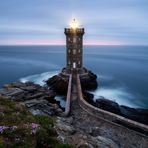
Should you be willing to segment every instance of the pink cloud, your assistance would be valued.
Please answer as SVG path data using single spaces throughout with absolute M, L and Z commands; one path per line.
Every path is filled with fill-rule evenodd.
M 94 40 L 87 40 L 89 41 L 84 41 L 84 45 L 120 45 L 124 44 L 118 41 L 104 41 L 98 40 L 100 41 Z
M 51 40 L 43 39 L 45 40 L 33 39 L 10 39 L 11 40 L 7 39 L 2 39 L 4 40 L 0 40 L 0 45 L 64 45 L 66 44 L 65 40 Z M 102 41 L 90 40 L 86 40 L 88 41 L 84 41 L 84 45 L 121 45 L 122 43 L 118 41 Z
M 0 40 L 0 44 L 3 45 L 64 45 L 65 43 L 64 42 L 66 41 L 60 40 L 50 40 L 44 39 L 46 40 L 31 39 L 18 39 L 20 40 L 16 39 L 9 39 L 11 40 L 7 39 L 5 40 Z

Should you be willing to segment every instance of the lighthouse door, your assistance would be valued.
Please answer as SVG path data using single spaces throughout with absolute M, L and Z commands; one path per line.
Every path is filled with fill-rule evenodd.
M 73 66 L 74 70 L 76 67 L 76 63 L 74 61 Z

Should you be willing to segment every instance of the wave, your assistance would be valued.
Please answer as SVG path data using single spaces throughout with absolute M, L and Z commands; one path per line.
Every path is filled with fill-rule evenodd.
M 61 107 L 65 108 L 66 102 L 66 100 L 65 96 L 56 96 L 55 99 L 56 101 L 60 101 L 60 105 Z
M 53 71 L 51 72 L 46 72 L 39 74 L 37 74 L 29 76 L 22 78 L 20 78 L 20 81 L 24 83 L 30 81 L 36 83 L 34 84 L 38 84 L 42 86 L 44 85 L 46 80 L 47 80 L 51 77 L 58 74 L 60 72 L 58 71 Z
M 139 102 L 137 102 L 136 96 L 128 91 L 125 87 L 121 87 L 117 86 L 115 87 L 111 87 L 107 86 L 109 87 L 100 87 L 94 91 L 90 91 L 94 96 L 94 101 L 102 96 L 105 98 L 112 100 L 116 102 L 120 105 L 123 105 L 136 108 L 144 108 L 143 104 L 142 104 Z M 29 81 L 33 82 L 42 86 L 45 85 L 45 81 L 51 77 L 58 74 L 60 72 L 58 71 L 52 71 L 50 72 L 46 72 L 39 74 L 29 76 L 22 78 L 20 78 L 20 81 L 24 83 Z M 61 106 L 64 107 L 65 107 L 65 97 L 63 96 L 57 96 L 54 98 L 58 101 L 60 101 Z M 104 81 L 110 81 L 114 79 L 112 76 L 100 75 L 98 75 L 99 78 Z
M 46 72 L 39 74 L 28 76 L 20 79 L 20 81 L 24 83 L 30 81 L 36 83 L 34 84 L 38 84 L 42 86 L 45 85 L 45 81 L 49 79 L 51 77 L 58 74 L 60 72 L 58 71 L 53 71 L 51 72 Z M 61 108 L 62 106 L 64 109 L 65 105 L 66 101 L 65 102 L 65 97 L 63 96 L 56 96 L 55 99 L 56 101 L 60 101 Z
M 141 107 L 141 105 L 138 105 L 136 102 L 135 96 L 129 92 L 124 88 L 119 87 L 117 88 L 110 88 L 104 87 L 106 88 L 98 88 L 97 90 L 89 92 L 92 93 L 94 96 L 94 101 L 97 101 L 95 100 L 101 97 L 101 96 L 107 99 L 108 99 L 112 100 L 116 102 L 120 105 L 123 105 L 136 108 Z
M 114 77 L 110 75 L 111 76 L 107 75 L 103 75 L 97 74 L 97 78 L 99 78 L 99 82 L 101 80 L 106 81 L 110 81 L 114 79 Z

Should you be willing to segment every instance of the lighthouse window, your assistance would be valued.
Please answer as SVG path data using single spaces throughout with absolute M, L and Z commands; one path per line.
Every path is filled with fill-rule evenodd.
M 74 61 L 73 66 L 74 70 L 76 67 L 76 63 Z
M 70 53 L 71 50 L 69 48 L 68 52 Z
M 73 37 L 73 42 L 76 43 L 76 37 Z
M 76 52 L 76 49 L 73 49 L 73 53 L 75 56 Z
M 68 41 L 72 40 L 70 39 L 72 38 L 68 38 Z
M 81 50 L 79 48 L 78 52 L 80 53 Z
M 78 63 L 80 66 L 80 61 Z

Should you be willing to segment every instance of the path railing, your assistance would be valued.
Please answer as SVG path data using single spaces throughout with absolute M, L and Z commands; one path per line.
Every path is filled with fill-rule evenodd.
M 70 106 L 71 98 L 72 84 L 72 74 L 70 74 L 69 77 L 68 89 L 67 94 L 66 100 L 65 111 L 63 115 L 64 116 L 68 116 L 70 112 Z
M 76 79 L 77 94 L 77 96 L 79 106 L 85 111 L 91 115 L 96 118 L 100 118 L 106 121 L 112 123 L 110 124 L 115 124 L 119 126 L 124 125 L 122 126 L 128 127 L 128 128 L 138 132 L 143 133 L 147 135 L 148 135 L 148 126 L 146 125 L 132 120 L 121 116 L 107 111 L 101 109 L 94 106 L 90 104 L 84 100 L 81 85 L 80 78 L 79 74 L 77 74 Z M 72 91 L 72 87 L 73 83 L 72 80 L 73 78 L 71 73 L 69 76 L 69 79 L 68 88 L 66 100 L 65 111 L 62 115 L 63 116 L 68 116 L 70 113 L 71 105 Z
M 144 124 L 137 122 L 121 116 L 107 111 L 101 109 L 93 106 L 85 101 L 83 97 L 82 90 L 81 86 L 80 79 L 79 75 L 77 75 L 77 84 L 78 98 L 78 102 L 81 108 L 91 115 L 97 118 L 101 118 L 109 122 L 116 123 L 114 124 L 119 123 L 121 125 L 129 126 L 127 127 L 136 131 L 141 132 L 147 135 L 148 135 L 148 126 Z

